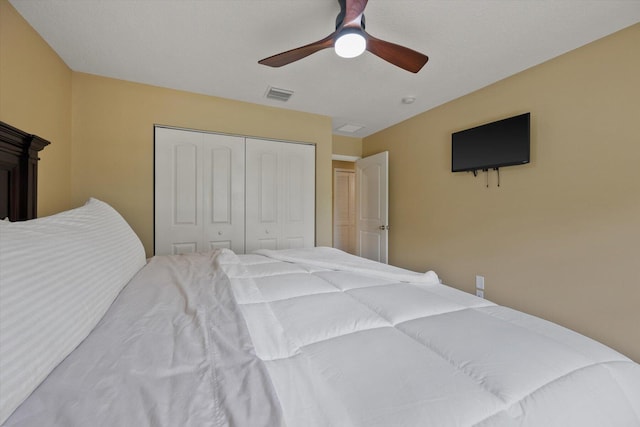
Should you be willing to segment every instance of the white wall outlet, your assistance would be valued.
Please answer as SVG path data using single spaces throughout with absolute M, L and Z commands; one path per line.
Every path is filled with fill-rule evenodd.
M 484 298 L 484 291 L 479 289 L 476 289 L 476 296 L 481 297 L 479 298 Z
M 484 290 L 485 289 L 484 284 L 484 277 L 482 276 L 477 275 L 476 278 L 476 289 L 480 290 Z

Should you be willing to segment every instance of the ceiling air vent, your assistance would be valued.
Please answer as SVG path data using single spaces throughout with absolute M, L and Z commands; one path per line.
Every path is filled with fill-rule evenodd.
M 335 129 L 337 131 L 347 133 L 354 133 L 364 128 L 364 126 L 353 124 L 347 124 Z
M 266 98 L 280 101 L 285 102 L 287 102 L 294 92 L 289 90 L 282 89 L 271 87 L 269 87 L 267 92 L 266 94 Z

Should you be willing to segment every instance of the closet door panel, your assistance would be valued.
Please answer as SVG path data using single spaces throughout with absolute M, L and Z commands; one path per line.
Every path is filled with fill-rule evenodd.
M 167 253 L 176 255 L 178 254 L 197 253 L 197 248 L 198 242 L 194 242 L 182 243 L 171 243 L 171 250 Z
M 304 163 L 304 159 L 297 155 L 288 155 L 285 160 L 284 180 L 286 193 L 285 205 L 286 209 L 284 213 L 285 222 L 291 224 L 304 222 Z
M 283 196 L 280 201 L 281 223 L 281 230 L 279 248 L 288 248 L 311 247 L 315 246 L 315 146 L 309 145 L 289 143 L 282 143 L 281 148 L 281 160 L 283 165 L 282 170 L 281 187 L 283 191 Z
M 176 254 L 200 251 L 205 249 L 201 244 L 202 210 L 202 163 L 200 154 L 201 148 L 201 139 L 198 134 L 170 129 L 158 128 L 156 132 L 155 147 L 155 254 Z
M 260 177 L 258 190 L 260 195 L 259 198 L 260 204 L 258 221 L 263 224 L 273 224 L 277 223 L 278 219 L 278 163 L 277 153 L 271 152 L 260 152 L 257 166 L 259 170 L 258 174 Z M 263 149 L 270 149 L 268 146 Z
M 231 190 L 232 176 L 231 159 L 232 157 L 230 148 L 215 148 L 210 151 L 212 167 L 210 171 L 211 183 L 210 211 L 211 215 L 210 220 L 212 224 L 227 224 L 231 223 L 231 217 L 232 195 Z
M 244 138 L 225 135 L 209 134 L 203 134 L 204 206 L 204 223 L 203 238 L 205 242 L 206 249 L 227 248 L 239 253 L 244 253 Z
M 246 139 L 246 251 L 250 252 L 259 249 L 279 249 L 305 247 L 312 247 L 315 243 L 315 146 L 309 145 L 262 140 Z
M 258 239 L 258 245 L 256 249 L 269 249 L 273 250 L 278 249 L 278 239 L 276 238 L 261 238 L 263 239 Z
M 279 214 L 278 200 L 279 196 L 279 142 L 250 139 L 245 140 L 246 158 L 245 172 L 246 178 L 245 188 L 246 230 L 245 241 L 247 253 L 260 249 L 277 249 L 280 230 L 278 218 Z
M 196 226 L 198 223 L 198 194 L 199 187 L 197 183 L 200 170 L 198 163 L 198 146 L 194 144 L 184 144 L 174 146 L 174 152 L 173 167 L 171 172 L 175 187 L 172 191 L 171 203 L 174 214 L 172 221 L 172 225 L 189 225 Z
M 302 237 L 286 237 L 281 239 L 282 240 L 281 247 L 282 249 L 286 249 L 301 248 L 308 247 L 310 246 L 305 246 L 305 239 Z

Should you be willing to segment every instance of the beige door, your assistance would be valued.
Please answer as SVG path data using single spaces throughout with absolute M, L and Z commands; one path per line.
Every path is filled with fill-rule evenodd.
M 356 221 L 355 206 L 355 170 L 340 169 L 336 168 L 334 171 L 334 227 L 333 246 L 338 249 L 342 250 L 349 253 L 355 254 L 355 242 L 356 232 L 355 225 Z

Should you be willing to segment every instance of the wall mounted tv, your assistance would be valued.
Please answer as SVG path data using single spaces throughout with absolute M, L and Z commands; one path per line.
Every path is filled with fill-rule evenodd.
M 452 134 L 452 172 L 484 170 L 529 163 L 530 159 L 530 112 L 461 131 Z

